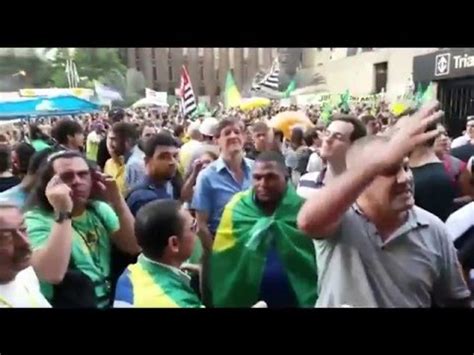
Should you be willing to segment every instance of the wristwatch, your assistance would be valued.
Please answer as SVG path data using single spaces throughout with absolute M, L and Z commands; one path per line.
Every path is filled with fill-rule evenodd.
M 57 213 L 55 221 L 57 223 L 62 223 L 63 221 L 72 219 L 72 214 L 73 213 L 69 212 L 62 211 Z

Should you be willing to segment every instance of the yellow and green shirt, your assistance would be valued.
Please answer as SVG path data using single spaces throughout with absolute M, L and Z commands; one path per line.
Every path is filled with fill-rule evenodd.
M 125 165 L 123 157 L 116 159 L 118 160 L 112 158 L 108 159 L 104 167 L 104 173 L 111 176 L 116 182 L 122 195 L 125 195 L 126 191 L 125 180 Z
M 95 290 L 98 301 L 98 307 L 103 308 L 110 304 L 111 292 L 109 282 L 111 262 L 111 248 L 110 235 L 119 229 L 119 220 L 117 214 L 107 203 L 99 201 L 94 201 L 88 209 L 80 216 L 74 217 L 72 221 L 73 231 L 72 252 L 71 256 L 76 267 L 83 273 L 88 276 L 95 285 Z M 55 217 L 53 212 L 45 212 L 36 208 L 27 212 L 25 216 L 28 234 L 33 250 L 38 250 L 45 246 L 49 238 Z M 40 280 L 41 286 L 41 291 L 48 300 L 52 300 L 54 289 L 52 285 Z

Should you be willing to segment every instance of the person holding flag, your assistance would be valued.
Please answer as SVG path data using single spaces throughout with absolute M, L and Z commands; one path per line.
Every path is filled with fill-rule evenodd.
M 262 299 L 270 307 L 314 307 L 317 297 L 317 271 L 314 245 L 309 237 L 297 230 L 296 217 L 304 200 L 298 196 L 292 185 L 288 183 L 288 174 L 283 157 L 277 152 L 268 151 L 259 155 L 256 160 L 253 172 L 253 187 L 235 195 L 225 207 L 216 235 L 212 251 L 210 267 L 210 280 L 214 307 L 248 307 Z

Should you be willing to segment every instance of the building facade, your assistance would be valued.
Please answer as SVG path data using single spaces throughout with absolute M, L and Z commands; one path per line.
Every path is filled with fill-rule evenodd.
M 277 48 L 126 48 L 122 50 L 122 54 L 126 61 L 128 68 L 133 68 L 143 73 L 147 86 L 158 91 L 166 91 L 172 95 L 179 86 L 180 82 L 181 68 L 183 64 L 187 66 L 196 95 L 209 97 L 210 101 L 214 103 L 225 88 L 225 82 L 228 71 L 232 70 L 237 87 L 241 90 L 246 90 L 250 87 L 252 80 L 257 72 L 269 68 L 277 55 Z
M 315 48 L 306 50 L 306 59 L 304 64 L 313 71 L 323 76 L 326 81 L 326 90 L 333 93 L 341 93 L 348 89 L 352 95 L 360 96 L 379 93 L 383 90 L 386 94 L 387 99 L 392 100 L 405 93 L 409 84 L 413 79 L 413 63 L 416 56 L 435 52 L 439 48 Z
M 443 118 L 445 125 L 452 136 L 460 135 L 465 128 L 466 120 L 468 116 L 474 115 L 474 48 L 442 48 L 440 50 L 415 57 L 413 63 L 413 76 L 415 82 L 426 83 L 434 83 L 438 99 L 445 114 Z

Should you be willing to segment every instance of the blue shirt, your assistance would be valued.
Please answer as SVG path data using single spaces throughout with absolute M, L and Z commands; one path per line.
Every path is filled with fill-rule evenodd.
M 132 150 L 129 156 L 125 158 L 125 185 L 126 189 L 130 190 L 136 185 L 141 182 L 146 174 L 144 158 L 145 158 L 145 153 L 136 145 Z
M 173 199 L 173 188 L 171 182 L 167 182 L 166 184 L 162 185 L 157 185 L 149 176 L 145 175 L 144 179 L 138 184 L 134 187 L 126 199 L 127 204 L 132 214 L 135 216 L 140 208 L 151 201 L 163 199 Z
M 0 201 L 4 201 L 9 202 L 15 204 L 18 208 L 23 209 L 24 206 L 26 202 L 28 196 L 26 192 L 21 185 L 17 185 L 1 193 L 0 194 Z
M 253 166 L 253 161 L 248 159 L 244 158 L 243 165 L 244 178 L 242 183 L 237 182 L 222 158 L 220 158 L 212 163 L 204 170 L 198 176 L 194 192 L 191 208 L 201 212 L 205 213 L 209 216 L 208 225 L 210 232 L 214 235 L 219 224 L 224 207 L 236 193 L 243 191 L 251 187 L 252 181 L 251 171 Z
M 269 308 L 291 308 L 298 307 L 298 302 L 288 278 L 287 273 L 276 248 L 274 242 L 268 252 L 260 288 L 260 295 L 259 300 L 262 300 L 266 302 Z

